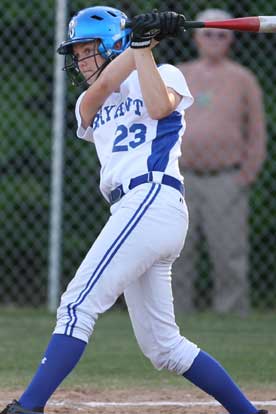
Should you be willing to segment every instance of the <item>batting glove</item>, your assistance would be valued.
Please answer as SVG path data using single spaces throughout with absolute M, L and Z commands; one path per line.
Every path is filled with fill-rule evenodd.
M 160 31 L 155 37 L 156 40 L 159 41 L 167 37 L 174 37 L 178 35 L 180 31 L 180 24 L 182 23 L 183 26 L 183 20 L 185 21 L 186 20 L 184 15 L 171 11 L 166 11 L 168 12 L 161 12 L 159 13 L 160 17 Z
M 159 41 L 167 37 L 173 37 L 178 35 L 180 31 L 180 25 L 184 26 L 183 25 L 183 19 L 185 22 L 185 16 L 172 11 L 160 12 L 157 10 L 153 10 L 152 12 L 138 15 L 132 19 L 132 28 L 131 41 L 130 46 L 133 48 L 142 48 L 149 47 L 153 38 L 158 41 Z
M 132 31 L 131 36 L 130 47 L 136 49 L 149 47 L 153 38 L 159 33 L 160 29 L 160 13 L 152 12 L 151 13 L 147 13 L 135 16 L 132 20 Z

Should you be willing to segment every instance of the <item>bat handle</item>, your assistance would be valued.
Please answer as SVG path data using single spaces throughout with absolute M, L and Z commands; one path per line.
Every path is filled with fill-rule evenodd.
M 190 29 L 203 28 L 205 27 L 205 23 L 200 21 L 185 21 L 184 20 L 182 28 L 183 27 L 185 29 Z

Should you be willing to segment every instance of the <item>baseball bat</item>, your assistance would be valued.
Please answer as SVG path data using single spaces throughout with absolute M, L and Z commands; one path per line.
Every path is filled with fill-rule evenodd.
M 184 29 L 207 28 L 223 29 L 239 31 L 247 32 L 266 33 L 272 33 L 276 32 L 276 16 L 257 16 L 237 18 L 229 19 L 225 20 L 209 21 L 187 21 L 183 15 L 179 15 L 182 17 L 180 23 L 180 27 Z M 131 28 L 132 24 L 131 19 L 122 20 L 121 25 L 122 28 Z

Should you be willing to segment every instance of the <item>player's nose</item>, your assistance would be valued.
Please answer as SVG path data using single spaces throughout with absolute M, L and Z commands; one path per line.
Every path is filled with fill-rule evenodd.
M 78 61 L 78 66 L 80 70 L 82 70 L 86 68 L 87 67 L 87 63 L 86 59 L 84 59 L 80 58 Z

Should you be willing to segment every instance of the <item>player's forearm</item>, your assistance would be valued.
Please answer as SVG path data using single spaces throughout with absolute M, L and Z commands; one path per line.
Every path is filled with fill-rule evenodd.
M 158 70 L 151 51 L 148 47 L 144 49 L 138 49 L 134 50 L 135 65 L 137 70 L 142 93 L 148 113 L 154 119 L 161 119 L 170 114 L 174 108 L 174 102 L 172 102 L 166 86 Z
M 133 53 L 133 49 L 128 48 L 120 55 L 109 64 L 102 73 L 98 79 L 103 82 L 106 86 L 108 95 L 109 95 L 119 89 L 121 84 L 130 74 L 135 68 L 135 62 Z
M 114 60 L 108 64 L 99 77 L 87 90 L 82 100 L 80 107 L 80 112 L 82 119 L 82 125 L 85 129 L 91 124 L 98 110 L 112 92 L 119 90 L 121 84 L 130 74 L 135 68 L 135 62 L 133 54 L 133 50 L 129 48 Z

